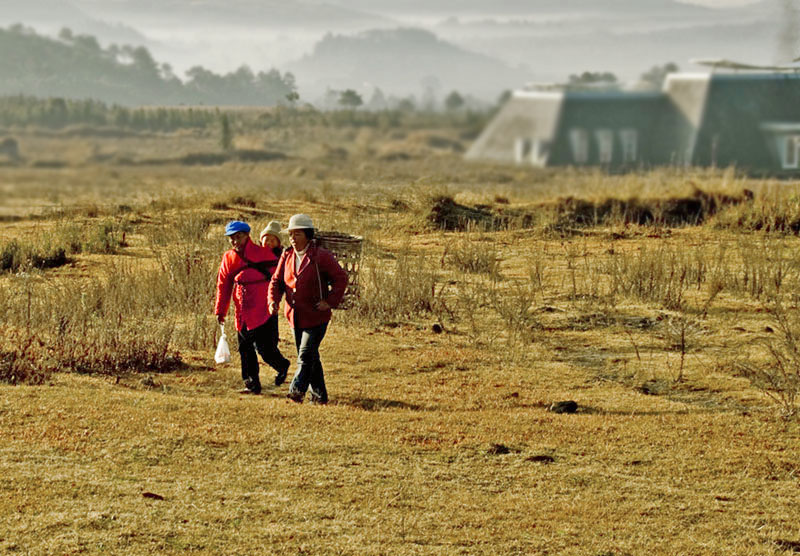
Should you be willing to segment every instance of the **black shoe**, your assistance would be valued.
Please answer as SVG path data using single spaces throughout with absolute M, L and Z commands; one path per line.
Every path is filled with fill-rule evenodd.
M 303 393 L 291 389 L 287 395 L 287 398 L 297 403 L 302 403 L 304 398 L 305 397 Z
M 241 393 L 248 393 L 257 395 L 261 393 L 261 384 L 255 380 L 251 379 L 247 379 L 244 383 L 245 383 L 245 390 L 242 390 Z
M 279 386 L 283 384 L 286 380 L 288 372 L 289 366 L 291 365 L 287 364 L 286 368 L 278 372 L 274 380 L 275 386 Z
M 311 395 L 311 403 L 317 405 L 324 405 L 328 403 L 328 400 L 327 396 L 323 397 L 317 395 L 312 392 Z
M 245 388 L 241 390 L 240 389 L 239 394 L 260 395 L 261 393 L 260 389 L 258 390 L 254 390 L 249 388 Z

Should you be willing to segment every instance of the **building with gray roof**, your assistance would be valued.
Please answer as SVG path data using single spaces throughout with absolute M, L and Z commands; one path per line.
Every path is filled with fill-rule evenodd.
M 465 154 L 467 159 L 544 167 L 565 166 L 598 166 L 616 170 L 666 165 L 736 167 L 752 173 L 788 174 L 800 173 L 800 75 L 794 72 L 746 73 L 670 74 L 661 91 L 647 92 L 615 91 L 516 91 Z

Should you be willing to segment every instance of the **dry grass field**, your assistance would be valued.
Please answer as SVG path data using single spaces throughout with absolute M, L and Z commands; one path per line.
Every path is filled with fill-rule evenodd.
M 800 428 L 796 416 L 800 386 L 799 184 L 743 178 L 732 171 L 659 170 L 615 176 L 596 171 L 543 171 L 464 164 L 435 131 L 390 135 L 357 130 L 314 142 L 278 136 L 237 138 L 243 148 L 277 149 L 285 138 L 287 159 L 202 166 L 137 161 L 214 149 L 213 138 L 174 136 L 107 139 L 18 136 L 25 164 L 0 167 L 0 262 L 7 263 L 0 282 L 0 552 L 10 554 L 292 554 L 336 555 L 531 554 L 588 555 L 770 555 L 800 553 Z M 218 331 L 212 313 L 216 267 L 226 246 L 221 229 L 230 218 L 246 219 L 257 229 L 298 212 L 310 213 L 320 228 L 364 236 L 360 299 L 347 311 L 337 311 L 321 350 L 332 403 L 324 407 L 288 402 L 285 385 L 257 397 L 241 395 L 238 362 L 217 366 L 212 358 Z M 286 323 L 281 320 L 281 350 L 295 361 Z M 552 403 L 577 401 L 575 413 L 551 412 Z M 272 370 L 261 365 L 266 385 Z

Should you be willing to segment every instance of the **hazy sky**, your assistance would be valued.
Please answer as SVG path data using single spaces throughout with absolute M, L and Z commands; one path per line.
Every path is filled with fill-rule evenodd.
M 754 3 L 759 0 L 680 0 L 686 3 L 696 4 L 714 7 L 730 7 L 739 6 Z
M 565 82 L 570 75 L 588 71 L 613 73 L 623 82 L 633 82 L 650 68 L 672 62 L 685 71 L 702 71 L 689 62 L 697 58 L 722 58 L 755 64 L 785 63 L 800 54 L 800 36 L 779 44 L 781 29 L 780 7 L 800 0 L 648 0 L 640 10 L 631 10 L 642 0 L 493 0 L 209 0 L 0 0 L 0 15 L 27 11 L 38 15 L 49 26 L 44 32 L 56 34 L 63 23 L 43 16 L 43 7 L 73 4 L 98 21 L 86 23 L 73 16 L 74 32 L 96 36 L 102 44 L 144 44 L 159 63 L 169 63 L 178 77 L 197 64 L 218 73 L 232 72 L 244 64 L 259 72 L 273 68 L 294 73 L 304 99 L 314 99 L 328 88 L 363 88 L 362 96 L 370 93 L 367 83 L 394 95 L 422 94 L 421 79 L 431 75 L 448 75 L 456 58 L 465 68 L 466 80 L 455 74 L 441 80 L 442 95 L 453 89 L 494 101 L 501 90 L 519 87 L 530 81 Z M 382 35 L 357 35 L 368 29 L 392 29 L 399 26 L 426 28 L 435 38 L 414 41 L 385 30 Z M 485 71 L 486 64 L 491 64 L 496 77 L 477 80 L 470 72 Z M 328 30 L 343 37 L 316 50 Z M 671 2 L 713 7 L 719 10 L 687 9 Z M 352 15 L 360 9 L 374 13 L 376 17 Z M 402 55 L 411 49 L 417 53 L 407 61 Z M 210 10 L 189 9 L 206 3 Z M 130 28 L 117 28 L 117 21 L 124 21 Z M 648 16 L 648 5 L 659 17 Z M 8 25 L 17 18 L 5 16 Z M 751 9 L 726 9 L 749 5 Z M 533 8 L 542 5 L 541 15 Z

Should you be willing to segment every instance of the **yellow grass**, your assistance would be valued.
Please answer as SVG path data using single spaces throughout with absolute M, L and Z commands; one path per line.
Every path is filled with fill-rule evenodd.
M 691 173 L 664 171 L 616 177 L 593 172 L 550 172 L 463 165 L 456 155 L 427 152 L 417 160 L 383 163 L 366 154 L 346 162 L 303 158 L 257 165 L 235 164 L 206 168 L 75 165 L 62 169 L 2 168 L 3 215 L 22 217 L 0 227 L 0 243 L 47 232 L 65 221 L 90 226 L 107 217 L 129 224 L 128 246 L 115 255 L 78 254 L 70 266 L 24 276 L 0 276 L 5 296 L 27 279 L 54 286 L 107 280 L 109 269 L 126 268 L 135 278 L 157 267 L 159 226 L 205 217 L 211 224 L 204 239 L 176 242 L 216 261 L 225 248 L 220 226 L 229 218 L 247 218 L 255 228 L 302 211 L 311 214 L 322 228 L 365 235 L 365 265 L 386 273 L 415 253 L 435 273 L 443 307 L 410 318 L 363 320 L 354 312 L 336 314 L 321 349 L 332 403 L 325 407 L 293 404 L 284 397 L 287 387 L 267 388 L 261 397 L 241 396 L 238 364 L 213 365 L 214 323 L 208 318 L 203 346 L 176 339 L 185 366 L 170 373 L 105 376 L 56 372 L 44 386 L 0 385 L 0 552 L 12 554 L 386 554 L 765 555 L 790 553 L 800 545 L 800 428 L 735 370 L 735 359 L 749 351 L 761 365 L 769 362 L 758 341 L 775 339 L 767 298 L 754 298 L 735 279 L 758 250 L 787 260 L 786 293 L 800 292 L 794 258 L 800 239 L 705 226 L 674 229 L 617 225 L 558 236 L 541 221 L 531 229 L 443 233 L 420 222 L 418 208 L 431 193 L 443 192 L 466 204 L 492 203 L 501 194 L 516 208 L 528 208 L 568 193 L 579 197 L 683 195 L 695 184 L 716 191 L 756 190 L 759 197 L 796 195 L 796 184 L 749 180 L 727 172 Z M 656 300 L 608 294 L 607 262 L 662 248 L 696 256 L 715 254 L 722 245 L 732 266 L 724 290 L 713 300 L 710 282 L 686 289 L 683 308 L 666 308 Z M 446 259 L 445 247 L 465 242 L 498 253 L 500 278 L 463 272 Z M 514 294 L 531 303 L 526 330 L 512 329 L 494 309 Z M 682 381 L 676 383 L 681 357 L 665 323 L 688 318 L 695 330 L 686 349 Z M 212 290 L 204 307 L 185 308 L 175 326 L 212 312 Z M 577 414 L 548 412 L 551 402 L 577 400 Z M 281 350 L 295 360 L 286 324 L 281 320 Z M 233 204 L 234 197 L 255 199 L 255 209 Z M 19 322 L 3 308 L 1 325 Z M 408 201 L 409 210 L 393 210 L 395 200 Z M 530 279 L 533 267 L 540 269 L 540 283 Z M 265 385 L 272 371 L 261 365 Z

